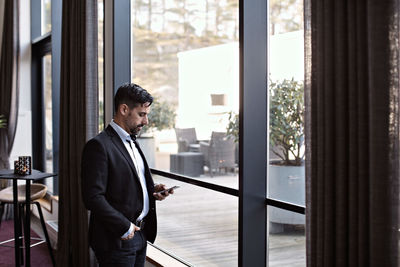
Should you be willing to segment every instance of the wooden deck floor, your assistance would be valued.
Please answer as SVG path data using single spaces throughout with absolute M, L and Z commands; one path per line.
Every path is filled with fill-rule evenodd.
M 156 182 L 163 183 L 168 186 L 177 185 L 181 187 L 176 190 L 175 194 L 165 201 L 157 202 L 158 208 L 158 236 L 155 244 L 196 266 L 238 266 L 238 198 L 199 187 L 160 177 L 154 177 Z M 269 266 L 305 266 L 305 236 L 303 227 L 287 227 L 284 233 L 269 235 Z M 237 175 L 228 175 L 228 176 L 204 177 L 198 178 L 208 182 L 213 182 L 237 189 Z

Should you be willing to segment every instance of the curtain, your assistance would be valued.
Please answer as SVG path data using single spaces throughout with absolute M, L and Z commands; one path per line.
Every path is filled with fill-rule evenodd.
M 18 114 L 18 107 L 19 85 L 18 79 L 19 51 L 19 1 L 9 0 L 5 0 L 2 4 L 2 9 L 4 16 L 0 16 L 3 21 L 1 44 L 0 51 L 1 51 L 0 60 L 0 115 L 3 115 L 7 122 L 6 128 L 0 129 L 0 169 L 10 169 L 9 158 L 14 141 L 16 130 Z M 5 219 L 12 219 L 12 206 L 8 204 L 5 209 L 4 216 Z M 6 180 L 0 180 L 0 189 L 1 189 L 9 185 Z
M 316 0 L 305 0 L 305 70 L 306 135 L 307 247 L 307 266 L 399 266 L 399 36 L 399 0 L 374 1 Z
M 4 10 L 5 4 L 4 6 L 5 2 L 4 1 L 0 1 L 0 18 L 3 18 L 3 19 L 0 19 L 0 61 L 1 59 L 1 55 L 2 41 L 3 31 L 4 19 Z
M 57 266 L 89 266 L 88 227 L 88 214 L 83 204 L 81 196 L 80 179 L 81 179 L 80 170 L 81 153 L 86 141 L 98 133 L 98 119 L 97 40 L 97 0 L 71 0 L 62 2 L 62 36 L 60 102 L 60 147 L 59 170 L 59 224 L 57 262 Z
M 19 1 L 5 0 L 4 6 L 3 27 L 2 41 L 1 46 L 0 69 L 0 115 L 3 115 L 7 121 L 7 127 L 0 130 L 0 169 L 9 169 L 9 157 L 14 141 L 17 123 L 18 111 L 18 102 L 19 86 L 18 81 L 19 47 Z

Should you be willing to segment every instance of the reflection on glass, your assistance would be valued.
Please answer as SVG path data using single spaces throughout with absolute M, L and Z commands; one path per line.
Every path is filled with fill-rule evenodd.
M 157 202 L 158 226 L 158 232 L 155 244 L 195 266 L 228 266 L 230 267 L 238 265 L 238 201 L 236 197 L 220 193 L 188 184 L 157 176 L 154 176 L 155 182 L 165 184 L 168 188 L 177 185 L 181 186 L 169 197 L 165 201 Z
M 104 4 L 103 0 L 98 0 L 98 80 L 99 102 L 99 132 L 104 129 Z
M 44 56 L 42 60 L 43 68 L 43 83 L 44 97 L 45 119 L 45 162 L 46 172 L 53 172 L 53 128 L 52 120 L 53 122 L 52 111 L 52 72 L 51 68 L 52 64 L 52 59 L 50 54 Z M 50 192 L 53 192 L 53 179 L 46 179 L 46 184 L 48 187 Z
M 42 35 L 46 33 L 51 31 L 51 0 L 41 0 L 41 33 Z
M 297 0 L 286 0 L 282 1 L 272 0 L 269 4 L 270 19 L 269 54 L 269 80 L 268 84 L 269 92 L 269 143 L 268 186 L 268 197 L 279 200 L 305 206 L 304 132 L 304 63 L 303 14 L 303 1 Z M 304 235 L 305 217 L 306 216 L 273 207 L 268 207 L 269 227 L 269 266 L 305 266 L 305 239 Z
M 268 227 L 269 231 L 269 247 L 268 249 L 269 267 L 288 266 L 300 267 L 306 266 L 306 256 L 305 251 L 306 247 L 305 232 L 305 215 L 295 213 L 273 207 L 268 207 L 269 223 Z M 285 214 L 286 223 L 281 223 L 280 219 L 277 221 L 273 214 L 278 214 L 282 212 Z
M 195 0 L 177 1 L 153 0 L 147 3 L 137 0 L 132 0 L 131 24 L 132 28 L 132 81 L 150 91 L 156 97 L 149 118 L 150 124 L 142 134 L 139 142 L 144 150 L 151 167 L 202 179 L 214 177 L 217 184 L 228 179 L 237 182 L 237 146 L 238 123 L 229 123 L 234 120 L 239 108 L 239 81 L 238 0 L 216 1 L 218 0 L 200 1 Z M 235 182 L 226 182 L 230 185 Z

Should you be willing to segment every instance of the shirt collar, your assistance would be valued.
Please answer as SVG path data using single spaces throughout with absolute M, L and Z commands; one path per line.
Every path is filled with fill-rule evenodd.
M 110 123 L 110 125 L 117 133 L 123 142 L 127 140 L 132 141 L 131 136 L 125 130 L 112 120 Z

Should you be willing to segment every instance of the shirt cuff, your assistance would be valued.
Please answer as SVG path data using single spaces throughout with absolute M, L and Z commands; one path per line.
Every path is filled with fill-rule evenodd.
M 134 228 L 133 222 L 132 224 L 131 222 L 129 230 L 122 236 L 120 237 L 123 238 L 127 238 L 129 234 L 131 234 Z

